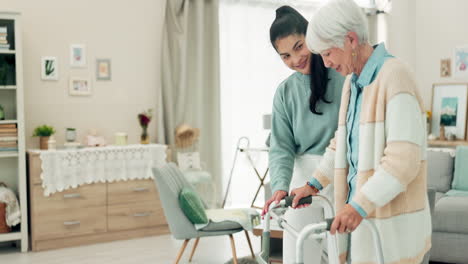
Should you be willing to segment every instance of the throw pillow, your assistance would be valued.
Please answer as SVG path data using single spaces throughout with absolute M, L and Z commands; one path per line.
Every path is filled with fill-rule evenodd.
M 452 189 L 463 191 L 468 191 L 468 178 L 466 174 L 467 174 L 468 168 L 468 147 L 464 146 L 459 146 L 456 150 L 455 166 L 454 177 L 452 184 Z
M 201 199 L 197 193 L 192 188 L 188 187 L 184 187 L 179 194 L 179 203 L 180 207 L 188 219 L 194 224 L 204 224 L 208 223 L 208 220 L 203 203 Z

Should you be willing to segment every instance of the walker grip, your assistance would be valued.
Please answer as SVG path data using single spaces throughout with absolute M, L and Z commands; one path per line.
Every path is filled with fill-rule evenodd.
M 332 223 L 333 223 L 334 219 L 335 218 L 327 218 L 329 219 L 325 219 L 323 220 L 327 223 L 326 230 L 329 231 L 330 231 Z
M 312 196 L 308 196 L 300 199 L 298 204 L 297 205 L 307 204 L 311 204 L 312 202 Z M 288 207 L 292 206 L 292 203 L 295 196 L 293 195 L 291 196 L 287 196 L 283 199 L 285 199 L 285 206 Z

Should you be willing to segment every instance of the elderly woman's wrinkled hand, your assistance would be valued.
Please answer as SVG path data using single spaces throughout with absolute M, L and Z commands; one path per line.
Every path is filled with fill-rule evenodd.
M 363 218 L 355 208 L 349 204 L 346 204 L 338 213 L 335 217 L 335 219 L 332 224 L 330 230 L 330 232 L 333 236 L 338 230 L 338 233 L 350 233 L 356 229 L 359 225 L 362 222 Z

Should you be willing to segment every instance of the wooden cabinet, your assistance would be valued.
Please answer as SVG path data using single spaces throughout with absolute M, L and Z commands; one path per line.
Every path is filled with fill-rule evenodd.
M 41 172 L 41 161 L 38 153 L 30 152 L 28 156 L 29 172 L 30 212 L 31 238 L 32 250 L 36 251 L 101 242 L 155 235 L 165 234 L 169 232 L 157 191 L 153 180 L 133 180 L 108 183 L 93 183 L 55 193 L 47 197 L 43 195 L 43 189 L 40 176 Z

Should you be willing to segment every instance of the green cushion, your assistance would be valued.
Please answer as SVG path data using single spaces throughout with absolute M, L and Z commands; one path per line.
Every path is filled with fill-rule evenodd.
M 468 147 L 464 146 L 458 146 L 456 150 L 456 152 L 454 178 L 452 182 L 452 189 L 458 190 L 461 191 L 468 191 L 468 178 L 466 174 L 467 174 L 468 168 Z
M 193 189 L 189 187 L 184 187 L 179 194 L 179 203 L 180 207 L 188 219 L 194 224 L 204 224 L 208 223 L 208 220 L 203 203 L 201 199 L 197 193 Z

